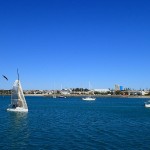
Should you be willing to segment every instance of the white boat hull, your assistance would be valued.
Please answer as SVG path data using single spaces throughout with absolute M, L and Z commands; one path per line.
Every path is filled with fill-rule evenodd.
M 93 101 L 97 98 L 86 97 L 88 98 L 82 98 L 82 100 L 91 101 Z
M 150 104 L 145 104 L 146 109 L 147 108 L 150 108 Z
M 26 109 L 19 107 L 15 107 L 17 108 L 8 108 L 7 111 L 18 112 L 28 112 L 28 109 Z
M 64 96 L 60 96 L 57 98 L 67 98 Z

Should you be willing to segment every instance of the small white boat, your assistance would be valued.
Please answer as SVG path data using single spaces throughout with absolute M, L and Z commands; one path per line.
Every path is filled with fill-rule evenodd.
M 53 98 L 57 98 L 56 95 L 53 95 Z
M 82 100 L 91 101 L 95 100 L 97 98 L 91 97 L 84 97 L 86 98 L 82 98 Z
M 150 108 L 150 100 L 146 102 L 145 103 L 145 107 Z
M 90 96 L 82 98 L 82 100 L 91 101 L 93 101 L 97 99 L 93 97 L 91 97 L 91 94 Z M 90 88 L 90 81 L 89 83 L 89 90 Z
M 15 81 L 11 92 L 11 104 L 10 104 L 8 109 L 7 107 L 7 111 L 20 112 L 28 112 L 28 108 L 23 92 L 19 78 L 19 73 L 18 76 L 18 80 Z
M 67 98 L 64 96 L 58 96 L 58 98 Z

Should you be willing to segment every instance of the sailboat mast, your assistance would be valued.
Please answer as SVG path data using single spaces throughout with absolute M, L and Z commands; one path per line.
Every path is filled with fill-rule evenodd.
M 19 82 L 19 73 L 17 68 L 17 72 L 18 80 Z
M 91 87 L 90 86 L 90 80 L 89 83 L 89 91 Z
M 19 74 L 18 69 L 17 67 L 17 71 L 18 81 L 17 92 L 18 98 L 19 100 Z

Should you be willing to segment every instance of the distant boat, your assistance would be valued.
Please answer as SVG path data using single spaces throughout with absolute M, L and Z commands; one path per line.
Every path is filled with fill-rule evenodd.
M 90 96 L 92 95 L 82 98 L 82 100 L 91 101 L 93 101 L 97 99 L 93 97 Z M 90 81 L 89 83 L 89 90 L 90 88 Z
M 57 98 L 56 95 L 53 95 L 53 98 Z
M 56 95 L 56 94 L 55 90 L 53 90 L 53 96 L 51 97 L 56 98 L 57 98 Z M 54 89 L 55 89 L 55 82 L 54 84 Z
M 54 90 L 53 95 L 52 97 L 54 98 L 57 98 Z
M 145 103 L 145 107 L 150 108 L 150 100 L 146 102 Z
M 97 98 L 91 97 L 84 97 L 86 98 L 82 98 L 82 100 L 91 101 L 95 100 Z
M 67 98 L 64 96 L 58 96 L 58 98 Z
M 7 107 L 7 111 L 22 112 L 28 112 L 28 108 L 23 92 L 19 78 L 19 73 L 18 76 L 18 80 L 15 80 L 11 93 L 11 104 L 10 104 L 8 109 Z M 18 71 L 17 72 L 18 74 Z

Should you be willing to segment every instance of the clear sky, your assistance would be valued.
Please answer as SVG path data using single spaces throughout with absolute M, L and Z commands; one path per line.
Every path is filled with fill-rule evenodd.
M 150 0 L 0 0 L 0 73 L 6 75 L 9 79 L 7 82 L 1 77 L 0 88 L 11 88 L 14 81 L 17 77 L 16 69 L 19 69 L 23 89 L 50 89 L 55 88 L 60 89 L 62 84 L 62 88 L 77 87 L 88 87 L 88 83 L 90 80 L 92 88 L 113 88 L 115 83 L 123 86 L 137 89 L 142 88 L 150 88 Z

